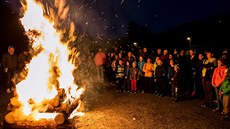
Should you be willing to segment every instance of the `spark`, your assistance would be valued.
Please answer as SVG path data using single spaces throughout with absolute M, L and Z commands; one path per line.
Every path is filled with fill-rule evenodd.
M 106 31 L 109 27 L 108 26 L 104 26 L 104 28 Z
M 80 2 L 83 3 L 85 1 L 83 0 Z
M 120 4 L 123 4 L 124 0 L 122 0 Z
M 101 17 L 97 20 L 102 20 L 104 18 L 102 17 Z
M 97 1 L 95 0 L 91 3 L 91 5 L 95 3 Z
M 79 9 L 80 11 L 83 7 L 83 4 Z

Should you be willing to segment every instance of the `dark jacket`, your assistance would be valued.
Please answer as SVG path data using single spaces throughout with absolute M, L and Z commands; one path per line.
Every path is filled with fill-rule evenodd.
M 2 65 L 3 69 L 6 68 L 8 68 L 10 70 L 16 70 L 17 68 L 17 55 L 16 54 L 10 55 L 9 53 L 5 53 L 4 55 L 3 53 L 2 60 Z

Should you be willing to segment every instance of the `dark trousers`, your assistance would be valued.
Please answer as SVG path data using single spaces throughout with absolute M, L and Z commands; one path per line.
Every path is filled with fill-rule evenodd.
M 123 90 L 123 87 L 122 89 L 124 82 L 124 78 L 117 78 L 118 82 L 117 86 L 117 90 Z
M 144 76 L 140 76 L 138 81 L 137 82 L 137 91 L 144 91 L 145 87 L 144 89 L 145 84 L 145 80 L 144 82 L 145 78 Z
M 205 100 L 205 104 L 208 106 L 212 106 L 213 104 L 213 93 L 212 88 L 213 88 L 211 84 L 211 81 L 207 80 L 204 78 L 202 78 L 202 82 L 204 90 Z
M 124 82 L 124 90 L 126 91 L 130 91 L 131 90 L 130 85 L 130 79 L 127 77 L 125 77 Z
M 6 73 L 6 81 L 5 79 L 6 83 L 6 88 L 11 88 L 15 87 L 15 85 L 12 80 L 16 73 L 16 70 L 12 69 L 8 69 L 8 71 Z
M 156 89 L 157 93 L 162 94 L 164 94 L 164 80 L 161 78 L 157 78 L 156 81 Z
M 151 77 L 145 77 L 145 87 L 144 91 L 148 93 L 153 93 L 153 78 Z

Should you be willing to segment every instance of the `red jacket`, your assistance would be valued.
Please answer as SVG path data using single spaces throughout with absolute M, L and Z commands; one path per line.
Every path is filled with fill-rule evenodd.
M 105 53 L 101 52 L 98 52 L 95 56 L 94 60 L 97 67 L 98 66 L 103 66 L 104 65 L 106 61 L 106 57 Z
M 214 72 L 212 76 L 212 85 L 215 87 L 219 87 L 222 83 L 225 78 L 226 73 L 225 75 L 226 66 L 221 66 L 216 68 L 215 68 Z

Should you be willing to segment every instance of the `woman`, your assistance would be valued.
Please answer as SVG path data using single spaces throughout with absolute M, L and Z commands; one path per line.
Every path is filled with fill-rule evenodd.
M 222 107 L 221 106 L 221 98 L 219 96 L 219 90 L 220 86 L 225 78 L 225 74 L 226 66 L 224 62 L 224 60 L 225 59 L 221 58 L 220 59 L 219 58 L 217 62 L 217 66 L 214 70 L 212 78 L 212 86 L 214 86 L 216 95 L 217 107 L 214 109 L 213 110 L 214 112 L 219 111 L 220 111 Z

